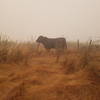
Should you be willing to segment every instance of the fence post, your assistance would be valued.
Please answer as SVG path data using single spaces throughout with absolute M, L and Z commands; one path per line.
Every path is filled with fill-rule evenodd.
M 81 48 L 80 47 L 80 43 L 78 39 L 77 41 L 77 49 Z
M 92 41 L 91 39 L 88 46 L 88 50 L 90 50 L 91 49 Z

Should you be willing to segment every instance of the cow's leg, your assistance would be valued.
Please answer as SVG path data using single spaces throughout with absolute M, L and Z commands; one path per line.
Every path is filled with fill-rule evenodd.
M 57 54 L 56 59 L 56 63 L 58 63 L 60 58 L 60 56 L 61 55 Z
M 51 49 L 46 49 L 46 54 L 48 54 L 49 56 L 50 50 Z
M 56 62 L 58 63 L 60 61 L 61 57 L 65 56 L 64 55 L 64 49 L 58 49 L 56 55 Z
M 37 49 L 37 53 L 39 53 L 40 42 L 39 44 L 38 42 L 37 46 L 36 51 Z
M 59 49 L 57 49 L 56 52 L 56 62 L 57 64 L 60 60 L 61 54 L 62 51 Z
M 40 49 L 40 43 L 38 43 L 37 46 L 37 55 L 41 55 L 42 53 L 42 51 Z
M 53 49 L 51 51 L 50 49 L 50 54 L 55 57 L 56 55 L 56 51 L 57 50 Z

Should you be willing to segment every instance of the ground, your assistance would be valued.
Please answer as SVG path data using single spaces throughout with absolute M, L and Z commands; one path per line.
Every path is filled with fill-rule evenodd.
M 62 62 L 56 63 L 55 60 L 56 60 L 55 56 L 45 55 L 46 56 L 40 55 L 39 57 L 39 55 L 34 57 L 30 60 L 29 64 L 20 64 L 22 63 L 17 64 L 13 63 L 9 64 L 4 63 L 0 64 L 0 100 L 100 100 L 100 76 L 96 75 L 95 72 L 90 70 L 91 69 L 86 68 L 79 70 L 73 73 L 66 74 L 62 66 L 63 65 Z M 100 65 L 99 63 L 98 66 Z

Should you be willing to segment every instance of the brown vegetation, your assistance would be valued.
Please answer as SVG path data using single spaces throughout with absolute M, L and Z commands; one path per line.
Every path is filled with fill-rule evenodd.
M 100 49 L 98 49 L 94 47 L 90 44 L 87 46 L 82 47 L 82 43 L 80 48 L 79 46 L 79 40 L 78 43 L 78 49 L 74 47 L 67 50 L 64 54 L 64 55 L 60 56 L 60 59 L 58 63 L 54 62 L 56 61 L 56 57 L 53 53 L 44 51 L 44 49 L 37 51 L 37 49 L 34 43 L 30 42 L 24 43 L 20 43 L 9 41 L 7 38 L 5 39 L 0 38 L 0 100 L 100 100 L 100 53 Z

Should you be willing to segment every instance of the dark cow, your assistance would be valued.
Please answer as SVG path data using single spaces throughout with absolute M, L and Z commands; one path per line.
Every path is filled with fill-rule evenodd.
M 36 41 L 36 42 L 41 43 L 43 44 L 45 48 L 49 50 L 52 49 L 62 49 L 63 50 L 67 48 L 67 44 L 65 38 L 48 38 L 43 36 L 39 36 L 37 40 Z
M 48 38 L 43 36 L 39 36 L 37 40 L 36 41 L 36 42 L 41 43 L 43 44 L 47 51 L 48 50 L 49 51 L 51 49 L 56 49 L 57 53 L 56 63 L 57 62 L 58 62 L 61 54 L 63 53 L 64 49 L 67 49 L 67 44 L 65 38 Z

